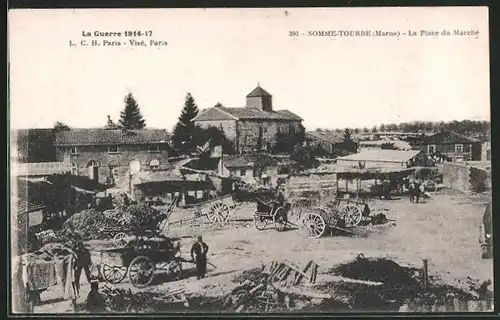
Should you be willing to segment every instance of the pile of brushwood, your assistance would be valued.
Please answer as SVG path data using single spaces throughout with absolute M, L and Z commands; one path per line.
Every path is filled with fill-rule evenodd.
M 66 235 L 71 235 L 83 240 L 94 239 L 103 239 L 108 237 L 108 234 L 102 230 L 114 230 L 115 232 L 121 230 L 129 231 L 137 234 L 145 230 L 155 230 L 159 224 L 166 216 L 161 214 L 157 209 L 144 205 L 133 204 L 128 206 L 120 206 L 111 210 L 115 211 L 110 213 L 111 209 L 104 213 L 94 209 L 88 209 L 75 214 L 65 221 L 62 228 L 62 233 Z

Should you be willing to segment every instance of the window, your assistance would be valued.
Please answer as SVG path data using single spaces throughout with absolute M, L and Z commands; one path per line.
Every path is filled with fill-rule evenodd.
M 108 153 L 118 153 L 118 146 L 108 146 Z
M 432 154 L 435 153 L 436 149 L 436 146 L 434 145 L 428 145 L 427 148 L 427 152 L 428 154 Z
M 245 176 L 246 174 L 246 169 L 241 169 L 240 172 L 240 176 Z
M 461 144 L 455 144 L 455 153 L 463 153 L 463 145 Z
M 73 147 L 69 147 L 67 150 L 68 153 L 71 154 L 77 154 L 77 147 L 75 146 L 71 146 Z
M 75 162 L 71 162 L 71 173 L 72 175 L 76 175 L 78 174 L 77 165 Z
M 151 152 L 159 152 L 160 150 L 160 145 L 158 144 L 152 144 L 154 145 L 149 145 L 149 147 L 148 151 Z
M 157 159 L 153 159 L 152 161 L 151 159 L 149 166 L 150 164 L 150 168 L 154 170 L 154 169 L 158 169 L 158 168 L 160 164 L 159 160 Z

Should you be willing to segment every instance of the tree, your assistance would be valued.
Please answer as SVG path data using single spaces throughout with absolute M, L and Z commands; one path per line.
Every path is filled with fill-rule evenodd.
M 115 130 L 120 128 L 113 122 L 113 121 L 110 116 L 111 115 L 107 115 L 107 122 L 105 126 L 105 129 L 110 130 Z
M 57 121 L 54 126 L 54 131 L 56 132 L 69 131 L 72 129 L 69 126 L 62 122 L 58 121 Z
M 386 131 L 386 126 L 383 124 L 381 124 L 379 128 L 379 131 L 382 132 Z
M 299 170 L 306 169 L 308 169 L 316 167 L 319 165 L 319 161 L 316 159 L 314 155 L 315 151 L 312 147 L 308 146 L 299 146 L 301 147 L 296 147 L 293 153 L 291 154 L 290 159 L 294 161 L 298 164 Z
M 220 102 L 218 102 L 213 106 L 217 108 L 224 107 Z
M 344 137 L 343 135 L 344 140 L 343 141 L 343 145 L 344 149 L 348 151 L 348 152 L 355 153 L 357 152 L 357 146 L 355 142 L 354 142 L 352 138 L 351 132 L 347 127 L 344 131 Z
M 263 128 L 261 127 L 259 127 L 259 131 L 255 147 L 256 151 L 262 151 L 263 145 Z
M 363 129 L 363 133 L 369 133 L 369 131 L 368 127 L 364 127 Z
M 129 130 L 140 130 L 146 128 L 146 123 L 140 111 L 139 106 L 133 95 L 129 91 L 129 94 L 125 96 L 124 100 L 125 104 L 124 110 L 120 112 L 119 128 Z
M 355 128 L 354 131 L 354 133 L 359 134 L 360 133 L 360 129 L 359 128 Z
M 371 131 L 372 133 L 376 133 L 377 131 L 377 127 L 375 126 L 374 125 Z
M 196 147 L 196 143 L 194 140 L 195 129 L 195 125 L 193 119 L 198 115 L 199 111 L 194 99 L 189 92 L 187 93 L 185 99 L 184 107 L 183 108 L 173 132 L 172 141 L 174 146 L 180 154 L 186 154 L 194 151 Z

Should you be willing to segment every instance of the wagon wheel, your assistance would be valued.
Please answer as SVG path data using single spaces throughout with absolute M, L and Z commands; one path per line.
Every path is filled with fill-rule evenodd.
M 114 242 L 117 246 L 122 247 L 126 245 L 127 243 L 128 242 L 124 239 L 127 238 L 127 234 L 123 233 L 125 232 L 121 232 L 117 234 L 116 234 L 113 239 Z
M 267 225 L 267 220 L 263 217 L 256 215 L 254 215 L 254 220 L 255 226 L 257 230 L 261 231 L 265 229 Z
M 324 233 L 326 229 L 326 225 L 325 221 L 322 216 L 316 213 L 307 213 L 304 217 L 302 221 L 302 225 L 304 228 L 308 236 L 315 238 L 317 238 L 321 237 Z
M 280 232 L 283 231 L 284 231 L 286 223 L 286 210 L 282 207 L 278 207 L 275 212 L 274 221 L 276 230 Z
M 181 262 L 174 260 L 167 264 L 165 268 L 167 272 L 168 277 L 172 280 L 178 280 L 180 277 L 182 273 L 182 266 Z
M 341 214 L 345 221 L 345 226 L 348 227 L 352 227 L 357 226 L 360 222 L 362 218 L 362 211 L 358 206 L 351 204 L 346 204 L 343 208 L 341 212 Z
M 142 288 L 148 286 L 152 282 L 154 275 L 155 271 L 155 267 L 153 262 L 148 257 L 144 256 L 139 256 L 134 258 L 130 264 L 128 270 L 128 276 L 131 284 L 138 288 Z
M 119 266 L 113 266 L 105 264 L 103 264 L 102 269 L 102 273 L 104 280 L 105 280 L 110 283 L 115 284 L 119 283 L 126 277 L 127 271 L 125 267 Z
M 221 202 L 217 202 L 213 204 L 212 204 L 209 210 L 208 215 L 208 219 L 212 222 L 225 222 L 227 219 L 229 215 L 230 210 L 228 206 L 225 203 Z

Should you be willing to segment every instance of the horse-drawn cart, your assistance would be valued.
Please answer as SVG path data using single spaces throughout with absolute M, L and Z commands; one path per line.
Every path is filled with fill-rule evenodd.
M 326 205 L 314 207 L 312 211 L 307 213 L 302 217 L 301 222 L 304 230 L 308 236 L 315 238 L 321 237 L 327 229 L 351 228 L 356 226 L 365 218 L 369 216 L 370 212 L 370 208 L 366 202 L 362 200 L 353 200 L 341 198 L 337 198 L 334 202 Z
M 131 284 L 138 288 L 141 288 L 150 285 L 156 273 L 159 271 L 165 272 L 167 277 L 172 280 L 178 279 L 182 273 L 182 262 L 184 261 L 179 255 L 179 246 L 174 245 L 170 239 L 162 237 L 156 237 L 145 240 L 140 246 L 131 245 L 126 247 L 104 250 L 100 252 L 99 273 L 104 280 L 110 283 L 115 284 L 119 283 L 124 280 L 127 276 Z
M 211 199 L 207 201 L 188 206 L 188 208 L 194 209 L 194 216 L 197 217 L 206 216 L 210 222 L 226 222 L 228 219 L 232 211 L 236 206 L 234 199 L 232 194 L 228 194 L 217 198 Z

